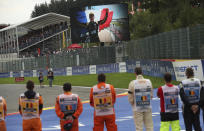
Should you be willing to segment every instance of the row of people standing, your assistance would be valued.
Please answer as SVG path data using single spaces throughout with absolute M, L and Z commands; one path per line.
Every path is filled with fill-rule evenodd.
M 104 74 L 98 74 L 98 84 L 91 88 L 90 95 L 90 104 L 94 109 L 94 124 L 93 131 L 104 131 L 104 122 L 106 125 L 108 131 L 117 131 L 117 126 L 115 123 L 115 115 L 114 106 L 116 99 L 116 94 L 113 86 L 105 83 L 106 77 Z M 79 131 L 79 125 L 78 119 L 82 112 L 83 108 L 81 101 L 78 95 L 71 92 L 72 88 L 71 83 L 65 83 L 63 86 L 64 93 L 59 95 L 56 99 L 55 110 L 56 114 L 60 119 L 60 123 L 61 131 Z M 29 80 L 26 84 L 27 91 L 21 94 L 19 98 L 19 111 L 22 117 L 23 121 L 22 123 L 23 131 L 42 131 L 42 125 L 40 117 L 42 113 L 43 105 L 43 100 L 42 96 L 38 93 L 34 91 L 34 82 Z M 7 109 L 6 101 L 0 96 L 0 127 L 1 131 L 6 131 L 6 125 L 5 120 Z
M 171 125 L 172 131 L 180 131 L 179 116 L 179 94 L 183 103 L 182 108 L 183 115 L 186 131 L 192 131 L 193 126 L 196 131 L 202 131 L 200 124 L 200 108 L 204 109 L 204 88 L 202 85 L 200 80 L 194 77 L 194 72 L 192 68 L 187 68 L 186 73 L 187 79 L 182 81 L 178 86 L 171 83 L 172 77 L 170 73 L 165 73 L 164 76 L 165 85 L 158 88 L 157 95 L 160 99 L 160 114 L 161 122 L 160 131 L 169 131 L 169 128 Z M 152 82 L 148 79 L 143 79 L 142 72 L 141 68 L 135 68 L 136 79 L 129 83 L 128 99 L 131 105 L 132 105 L 134 122 L 135 120 L 136 131 L 143 131 L 143 123 L 147 131 L 153 131 L 152 110 L 150 102 L 152 97 Z M 203 118 L 204 120 L 204 115 Z
M 47 76 L 47 80 L 49 80 L 49 87 L 52 87 L 53 82 L 54 78 L 54 74 L 52 70 L 48 70 Z M 40 85 L 40 87 L 45 87 L 43 86 L 44 78 L 43 73 L 41 72 L 39 72 L 39 77 L 38 78 Z
M 204 103 L 203 96 L 203 89 L 201 85 L 200 80 L 193 78 L 194 74 L 192 68 L 187 68 L 186 73 L 188 79 L 181 82 L 180 87 L 171 84 L 171 74 L 167 73 L 164 75 L 165 85 L 161 86 L 158 90 L 157 94 L 160 99 L 161 115 L 161 131 L 169 131 L 169 125 L 171 125 L 173 131 L 180 131 L 179 119 L 178 110 L 178 98 L 180 93 L 181 99 L 184 103 L 183 110 L 184 121 L 187 131 L 192 131 L 192 125 L 196 131 L 201 131 L 199 116 L 200 114 L 200 106 L 203 110 Z M 108 131 L 117 131 L 117 126 L 115 122 L 115 116 L 114 105 L 116 101 L 116 94 L 113 85 L 105 84 L 106 78 L 104 74 L 98 74 L 98 84 L 91 88 L 90 95 L 90 105 L 94 107 L 94 124 L 93 131 L 104 131 L 104 122 Z M 147 131 L 153 131 L 153 126 L 151 105 L 150 100 L 153 96 L 153 89 L 151 81 L 143 78 L 141 68 L 136 68 L 135 71 L 136 76 L 136 80 L 131 81 L 129 85 L 128 98 L 129 101 L 132 106 L 133 110 L 135 125 L 137 131 L 143 131 L 143 122 Z M 55 109 L 57 115 L 60 119 L 60 124 L 62 131 L 70 130 L 69 131 L 79 131 L 78 122 L 78 118 L 83 110 L 82 104 L 80 99 L 78 95 L 71 92 L 72 88 L 70 83 L 65 83 L 63 86 L 64 93 L 58 96 L 56 100 Z M 32 81 L 28 81 L 26 85 L 27 91 L 21 94 L 19 100 L 19 111 L 22 116 L 23 120 L 23 130 L 42 131 L 42 126 L 40 118 L 40 114 L 42 113 L 43 103 L 42 96 L 34 91 L 34 84 Z M 6 115 L 6 103 L 4 99 L 0 96 L 0 128 L 2 131 L 6 131 L 6 128 L 4 119 Z

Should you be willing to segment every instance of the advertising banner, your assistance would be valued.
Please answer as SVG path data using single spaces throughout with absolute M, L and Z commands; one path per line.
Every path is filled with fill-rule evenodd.
M 124 62 L 120 62 L 119 65 L 119 72 L 126 72 L 127 71 L 126 68 L 126 63 Z
M 72 74 L 72 67 L 66 67 L 66 74 L 67 76 L 71 76 Z
M 20 77 L 24 77 L 24 71 L 20 71 Z
M 33 71 L 24 71 L 24 77 L 33 77 Z
M 75 66 L 77 67 L 72 67 L 72 75 L 76 75 L 89 74 L 89 66 Z
M 136 66 L 136 61 L 127 61 L 126 64 L 126 71 L 129 73 L 134 73 L 134 70 Z M 139 62 L 140 62 L 140 61 L 139 60 Z
M 168 61 L 154 60 L 141 60 L 141 64 L 140 62 L 143 72 L 144 76 L 145 75 L 157 77 L 163 77 L 164 73 L 168 72 L 171 73 L 172 77 L 173 80 L 177 80 L 176 79 L 173 67 L 172 62 Z
M 201 60 L 185 60 L 187 61 L 183 60 L 185 61 L 176 61 L 171 63 L 173 63 L 174 71 L 175 71 L 176 79 L 177 81 L 181 81 L 185 79 L 186 79 L 185 72 L 188 67 L 192 67 L 193 68 L 195 77 L 201 80 L 204 80 L 203 77 L 203 70 Z
M 100 65 L 96 65 L 96 72 L 97 74 L 104 73 L 110 73 L 119 72 L 119 64 L 118 63 L 114 63 L 112 64 L 108 64 Z
M 10 75 L 10 77 L 13 77 L 13 72 L 11 70 Z
M 60 68 L 62 69 L 53 69 L 54 76 L 62 76 L 66 75 L 66 71 L 65 68 Z
M 21 77 L 21 73 L 19 72 L 13 72 L 13 77 Z
M 0 73 L 0 78 L 6 78 L 10 77 L 10 73 Z
M 144 75 L 152 76 L 157 77 L 163 77 L 163 74 L 166 72 L 168 72 L 172 74 L 172 79 L 175 80 L 176 80 L 176 79 L 172 63 L 169 61 L 153 60 L 139 60 L 135 61 L 127 61 L 126 64 L 127 72 L 131 73 L 135 73 L 134 72 L 135 67 L 141 67 Z
M 96 74 L 96 65 L 91 65 L 89 66 L 90 74 Z
M 33 70 L 33 77 L 37 77 L 37 70 Z

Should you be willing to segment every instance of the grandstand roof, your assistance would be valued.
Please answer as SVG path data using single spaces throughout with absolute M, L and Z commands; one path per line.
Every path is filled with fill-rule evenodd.
M 9 26 L 0 30 L 0 32 L 14 28 L 18 27 L 22 27 L 34 30 L 39 29 L 46 26 L 59 23 L 60 22 L 68 21 L 67 22 L 67 24 L 70 25 L 70 17 L 67 16 L 54 13 L 48 13 L 43 15 L 42 15 L 31 19 L 25 22 L 18 24 Z

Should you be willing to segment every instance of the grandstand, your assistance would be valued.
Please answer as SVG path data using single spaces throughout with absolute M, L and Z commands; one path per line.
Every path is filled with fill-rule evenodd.
M 31 19 L 25 22 L 15 25 L 9 26 L 0 30 L 0 54 L 1 60 L 6 60 L 10 58 L 17 58 L 29 56 L 29 57 L 42 55 L 45 53 L 51 53 L 55 51 L 63 49 L 62 48 L 62 43 L 63 35 L 64 35 L 66 42 L 67 43 L 68 43 L 70 36 L 70 18 L 67 16 L 61 15 L 54 13 L 48 13 L 41 16 L 34 18 Z

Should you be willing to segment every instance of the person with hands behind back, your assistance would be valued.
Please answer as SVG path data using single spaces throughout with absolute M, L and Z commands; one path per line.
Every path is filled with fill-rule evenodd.
M 190 67 L 191 68 L 187 68 L 185 73 L 187 77 L 187 79 L 183 80 L 180 84 L 180 96 L 183 103 L 183 115 L 186 131 L 192 131 L 192 126 L 194 127 L 195 131 L 202 131 L 200 124 L 200 109 L 199 105 L 200 99 L 201 81 L 199 79 L 195 78 L 194 77 L 194 72 L 192 68 Z
M 83 108 L 81 101 L 77 94 L 72 94 L 72 91 L 71 93 L 72 88 L 70 83 L 65 83 L 63 86 L 64 93 L 58 96 L 56 100 L 55 109 L 57 115 L 60 119 L 60 123 L 61 131 L 77 131 L 79 130 L 78 123 L 78 118 L 82 112 Z

